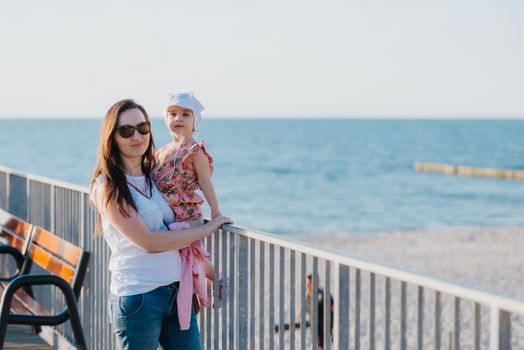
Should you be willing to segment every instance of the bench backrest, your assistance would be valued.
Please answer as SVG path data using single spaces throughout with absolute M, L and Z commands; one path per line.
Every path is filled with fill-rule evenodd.
M 0 244 L 4 244 L 12 247 L 19 251 L 24 255 L 26 254 L 33 226 L 27 222 L 0 208 Z
M 63 279 L 70 284 L 77 298 L 79 295 L 88 265 L 89 253 L 52 233 L 40 227 L 35 226 L 33 232 L 29 248 L 29 260 L 36 264 L 50 273 Z

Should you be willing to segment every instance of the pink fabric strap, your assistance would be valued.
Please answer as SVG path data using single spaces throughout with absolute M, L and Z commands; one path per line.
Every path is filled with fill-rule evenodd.
M 197 293 L 201 303 L 204 307 L 209 307 L 210 303 L 210 299 L 207 293 L 207 285 L 205 273 L 205 263 L 204 259 L 210 259 L 210 254 L 204 248 L 201 241 L 197 240 L 188 247 L 180 249 L 180 253 L 182 261 L 182 269 L 180 281 L 180 285 L 177 296 L 178 317 L 181 331 L 189 329 L 192 309 L 192 299 L 193 291 Z

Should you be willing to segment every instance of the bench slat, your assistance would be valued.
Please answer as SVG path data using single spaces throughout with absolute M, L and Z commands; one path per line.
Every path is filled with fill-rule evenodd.
M 32 225 L 5 211 L 0 208 L 0 236 L 6 244 L 22 252 L 23 252 L 26 246 L 28 237 L 30 233 Z
M 11 313 L 26 315 L 51 316 L 52 314 L 46 309 L 38 303 L 23 290 L 19 289 L 15 294 L 11 306 Z M 8 284 L 4 282 L 0 282 L 0 293 L 1 295 Z
M 0 237 L 4 238 L 2 241 L 2 243 L 14 248 L 19 251 L 22 252 L 24 251 L 26 244 L 26 240 L 22 239 L 17 235 L 12 234 L 10 231 L 2 228 L 0 231 Z
M 81 248 L 78 247 L 62 239 L 56 235 L 40 227 L 35 227 L 35 231 L 33 234 L 33 241 L 47 250 L 58 256 L 72 265 L 75 266 L 77 265 L 82 252 Z
M 39 245 L 32 244 L 30 249 L 29 256 L 30 259 L 41 267 L 54 275 L 58 276 L 62 278 L 71 285 L 75 274 L 75 270 L 56 257 L 52 254 L 38 246 Z

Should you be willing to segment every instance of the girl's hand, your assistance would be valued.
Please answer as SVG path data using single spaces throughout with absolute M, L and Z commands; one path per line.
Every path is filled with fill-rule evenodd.
M 223 216 L 222 215 L 220 211 L 213 212 L 212 210 L 211 215 L 211 217 L 212 219 L 219 216 Z

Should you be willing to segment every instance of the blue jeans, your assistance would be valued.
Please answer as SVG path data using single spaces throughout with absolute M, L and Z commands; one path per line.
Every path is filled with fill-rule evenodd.
M 195 312 L 192 312 L 189 330 L 180 330 L 177 311 L 176 297 L 178 289 L 178 282 L 169 285 L 160 287 L 146 293 L 129 296 L 118 297 L 110 293 L 109 302 L 110 321 L 117 336 L 118 345 L 121 350 L 155 350 L 159 349 L 170 350 L 187 349 L 194 350 L 201 349 L 200 337 Z

